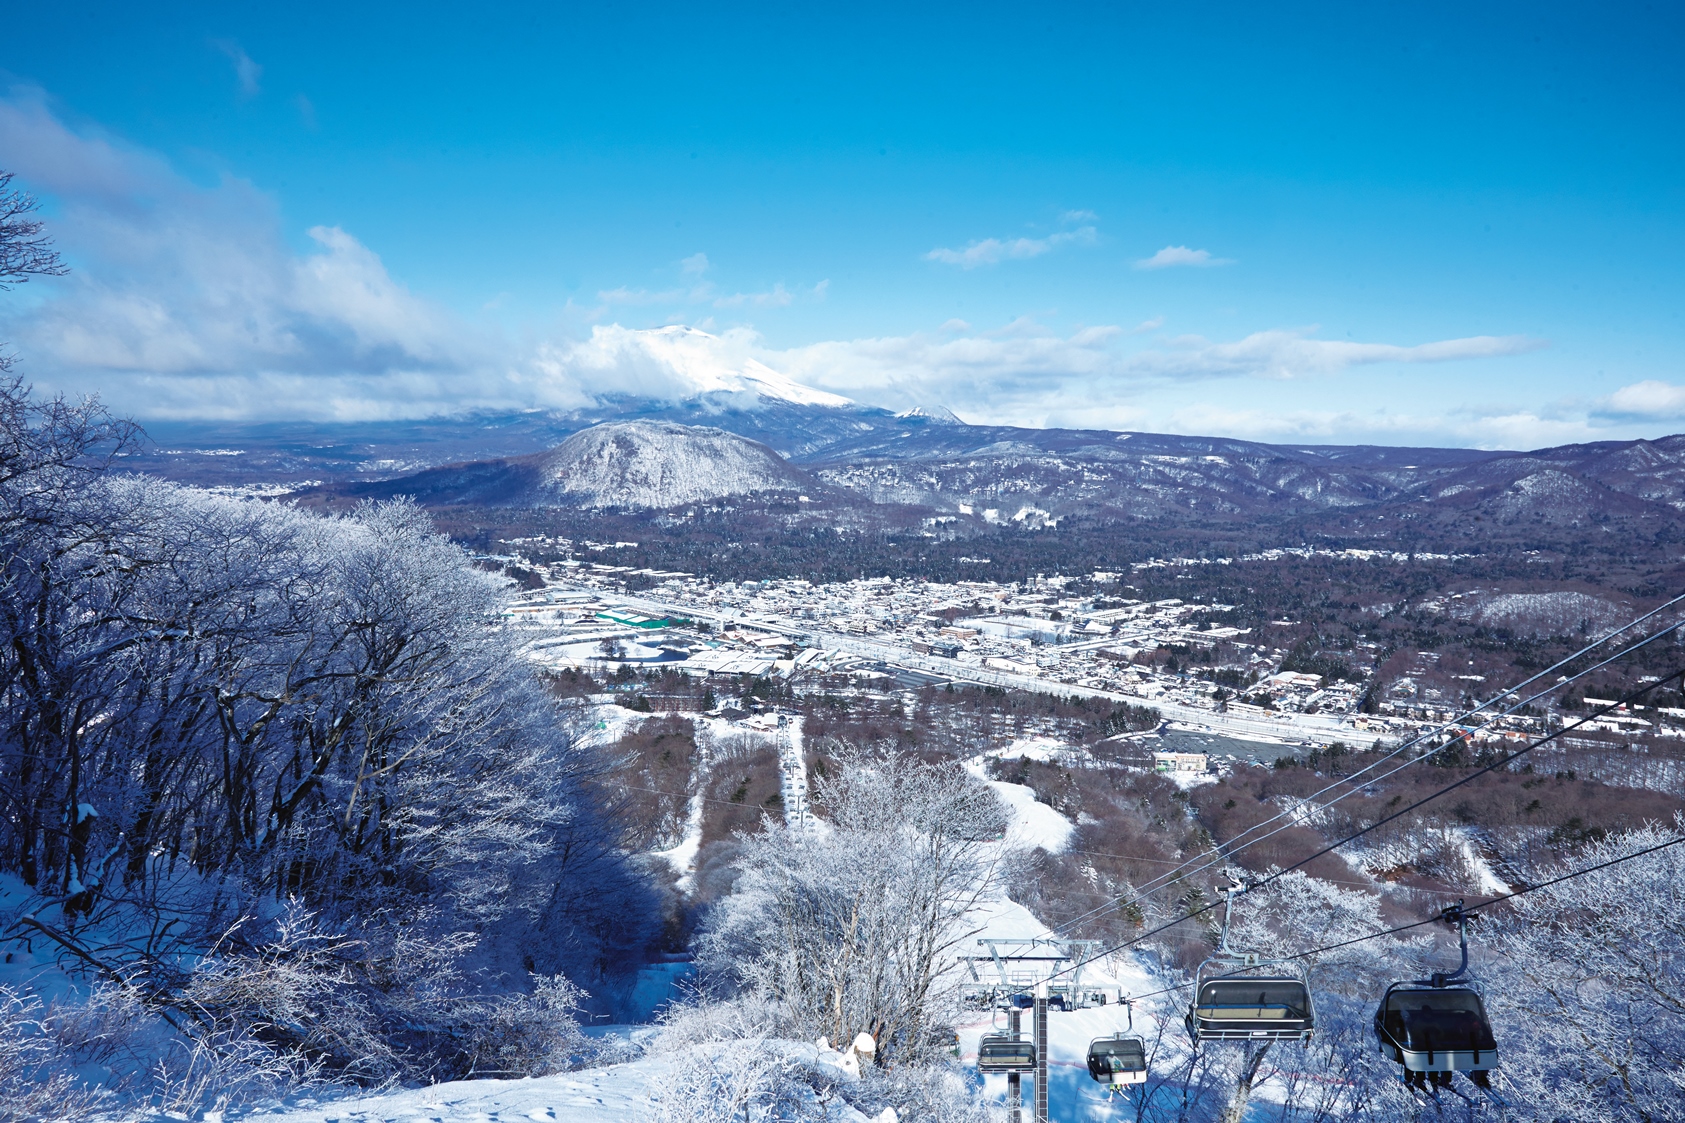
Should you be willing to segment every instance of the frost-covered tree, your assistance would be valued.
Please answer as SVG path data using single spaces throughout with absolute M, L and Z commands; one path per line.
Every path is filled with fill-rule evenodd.
M 1525 1118 L 1608 1123 L 1676 1119 L 1685 1097 L 1685 847 L 1675 846 L 1545 888 L 1515 900 L 1513 912 L 1493 922 L 1481 941 L 1495 948 L 1486 971 L 1489 1006 L 1497 1026 L 1505 1085 Z M 1572 869 L 1583 869 L 1661 844 L 1685 832 L 1685 817 L 1667 826 L 1654 825 L 1588 846 L 1571 860 Z M 1541 882 L 1571 869 L 1541 870 Z
M 135 984 L 185 1029 L 225 1035 L 232 1024 L 261 1024 L 271 1045 L 310 1050 L 333 1068 L 377 1076 L 440 1064 L 439 1074 L 479 1065 L 480 995 L 558 974 L 595 988 L 629 965 L 659 926 L 653 890 L 613 839 L 589 780 L 602 768 L 591 748 L 577 740 L 500 625 L 501 587 L 406 502 L 366 507 L 328 518 L 109 472 L 110 454 L 134 435 L 91 403 L 37 402 L 14 383 L 0 389 L 0 794 L 0 864 L 38 894 L 23 925 L 86 967 Z M 206 986 L 211 971 L 230 981 L 260 962 L 276 986 Z M 286 918 L 303 909 L 321 938 L 300 942 Z M 339 1025 L 295 1014 L 328 1010 Z M 308 1000 L 317 984 L 334 1002 Z M 100 931 L 97 948 L 78 933 Z
M 994 886 L 1002 812 L 993 792 L 955 765 L 930 765 L 904 755 L 874 757 L 845 751 L 816 794 L 827 823 L 822 835 L 793 832 L 776 825 L 741 840 L 736 890 L 717 906 L 699 943 L 703 970 L 739 989 L 762 993 L 787 1012 L 793 1033 L 846 1042 L 865 1032 L 877 1041 L 881 1057 L 914 1059 L 940 1044 L 938 1030 L 952 1006 L 957 949 L 972 932 L 966 916 Z

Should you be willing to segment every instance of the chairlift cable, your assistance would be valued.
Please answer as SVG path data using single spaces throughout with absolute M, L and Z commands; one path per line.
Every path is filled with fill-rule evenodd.
M 1681 621 L 1567 678 L 1565 682 L 1553 684 L 1546 689 L 1517 702 L 1508 709 L 1497 713 L 1496 717 L 1506 716 L 1565 685 L 1571 684 L 1613 662 L 1685 626 L 1685 621 Z M 1209 861 L 1183 876 L 1191 876 L 1220 864 L 1242 849 L 1261 842 L 1292 827 L 1295 823 L 1289 822 L 1266 834 L 1235 846 L 1236 842 L 1252 832 L 1277 821 L 1291 816 L 1293 809 L 1286 809 L 1274 816 L 1250 827 L 1216 849 L 1217 853 Z M 1348 777 L 1344 777 L 1305 798 L 1300 806 L 1344 784 L 1351 785 L 1359 777 L 1426 739 L 1435 738 L 1449 730 L 1462 726 L 1462 719 L 1456 719 L 1445 723 L 1433 730 L 1422 733 L 1400 745 L 1397 749 Z M 1061 925 L 1059 931 L 1066 931 L 1076 924 L 1114 908 L 1121 908 L 1145 900 L 1146 896 L 1175 880 L 1180 870 L 1197 862 L 1198 858 L 1187 859 L 1178 869 L 1158 875 L 1137 891 L 1137 896 L 1129 901 L 1112 902 L 1098 907 Z M 1380 776 L 1372 779 L 1371 783 L 1389 778 L 1405 768 L 1429 758 L 1442 749 L 1443 745 L 1435 745 L 1430 749 Z M 1500 694 L 1500 698 L 1525 686 L 1590 649 L 1588 647 L 1508 690 Z M 1328 807 L 1360 790 L 1354 784 L 1348 791 L 1319 806 Z M 1472 716 L 1489 703 L 1463 714 L 1464 718 Z M 1620 630 L 1590 646 L 1595 647 L 1614 635 Z M 1647 619 L 1652 613 L 1640 618 Z
M 1247 891 L 1264 887 L 1311 862 L 1440 797 L 1480 776 L 1505 767 L 1519 757 L 1563 736 L 1582 725 L 1599 718 L 1685 674 L 1685 669 L 1672 671 L 1610 703 L 1596 711 L 1426 796 L 1412 804 L 1351 834 L 1292 864 L 1246 886 Z M 1054 974 L 1051 978 L 1135 944 L 1212 910 L 1217 905 L 1214 901 L 1136 937 Z M 1521 890 L 1509 895 L 1515 896 L 1530 890 Z
M 1546 888 L 1684 843 L 1685 834 L 1670 840 L 1584 868 L 1471 905 L 1461 905 L 1462 911 L 1467 914 Z M 1303 959 L 1441 922 L 1445 919 L 1442 912 L 1431 917 L 1292 955 L 1269 960 L 1262 960 L 1251 966 L 1262 967 Z M 1189 983 L 1181 983 L 1159 990 L 1131 996 L 1131 1002 L 1185 990 Z M 1102 956 L 1116 953 L 1134 943 L 1165 930 L 1161 928 L 1103 952 Z M 1214 908 L 1214 902 L 1181 919 L 1190 919 Z M 1061 971 L 1049 976 L 1050 980 L 1065 972 Z
M 1186 864 L 1167 859 L 1154 859 L 1119 853 L 1088 850 L 1066 847 L 1057 852 L 1061 855 L 1072 854 L 1112 858 L 1158 865 L 1173 865 Z M 1392 882 L 1381 882 L 1386 888 L 1399 891 L 1435 895 L 1443 895 L 1443 891 L 1417 886 L 1413 886 Z M 1328 878 L 1319 879 L 1333 884 L 1363 889 L 1371 889 L 1377 887 L 1374 881 L 1365 882 Z M 1108 905 L 1095 910 L 1102 911 L 1112 906 Z
M 1343 785 L 1351 785 L 1348 790 L 1319 807 L 1326 808 L 1359 791 L 1354 781 L 1414 746 L 1462 726 L 1464 722 L 1495 702 L 1525 687 L 1609 640 L 1620 633 L 1685 599 L 1684 594 L 1609 634 L 1462 715 L 1403 743 L 1396 749 L 1350 776 L 1343 777 L 1304 798 L 1299 807 Z M 1263 835 L 1236 845 L 1246 835 L 1292 815 L 1293 809 L 1285 810 L 1252 826 L 1216 848 L 1209 861 L 1183 874 L 1182 870 L 1197 863 L 1200 858 L 1190 858 L 1174 869 L 1155 876 L 1131 900 L 1108 902 L 1061 924 L 1055 934 L 1065 933 L 1085 920 L 1109 911 L 1141 902 L 1151 893 L 1173 882 L 1180 876 L 1194 876 L 1226 861 L 1241 850 L 1264 841 L 1296 825 L 1290 821 Z M 1507 716 L 1564 686 L 1569 685 L 1654 642 L 1685 627 L 1682 620 L 1538 692 L 1491 716 Z M 1442 749 L 1443 745 L 1435 746 L 1368 782 L 1373 783 L 1388 779 L 1404 769 L 1429 758 Z M 1675 676 L 1669 675 L 1646 687 L 1653 687 Z M 1593 716 L 1601 717 L 1607 710 Z

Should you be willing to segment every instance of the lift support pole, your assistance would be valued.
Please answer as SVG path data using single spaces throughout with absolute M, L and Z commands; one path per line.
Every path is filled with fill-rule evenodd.
M 1021 1072 L 1013 1071 L 1007 1074 L 1007 1093 L 1006 1102 L 1008 1113 L 1008 1123 L 1021 1123 L 1022 1092 L 1021 1087 Z M 1019 1010 L 1015 1007 L 1008 1011 L 1008 1028 L 1011 1038 L 1016 1041 L 1020 1039 L 1021 1031 L 1021 1015 Z
M 1049 1123 L 1048 1086 L 1048 1053 L 1047 1024 L 1049 989 L 1047 981 L 1037 982 L 1034 993 L 1034 1033 L 1036 1053 L 1035 1097 L 1034 1117 L 1035 1123 Z

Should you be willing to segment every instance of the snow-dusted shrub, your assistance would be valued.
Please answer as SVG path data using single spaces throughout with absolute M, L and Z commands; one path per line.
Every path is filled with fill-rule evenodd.
M 293 902 L 273 926 L 269 939 L 237 939 L 237 927 L 193 965 L 179 994 L 194 1018 L 188 1027 L 194 1041 L 184 1070 L 197 1071 L 212 1062 L 205 1053 L 233 1052 L 251 1056 L 238 1045 L 254 1033 L 285 1051 L 352 1075 L 380 1079 L 394 1074 L 401 1066 L 397 1048 L 381 1033 L 380 1016 L 367 987 L 359 986 L 371 965 L 369 944 L 323 928 L 317 915 Z
M 698 1044 L 739 1040 L 758 1040 L 791 1035 L 795 1030 L 788 1012 L 784 1007 L 758 994 L 750 993 L 723 1000 L 698 999 L 694 1001 L 672 1003 L 662 1011 L 659 1031 L 650 1043 L 650 1051 L 658 1053 L 680 1052 Z
M 321 1081 L 321 1069 L 297 1050 L 278 1048 L 257 1038 L 250 1030 L 219 1030 L 170 1041 L 154 1061 L 148 1083 L 134 1083 L 125 1090 L 156 1109 L 179 1118 L 197 1116 L 255 1100 L 280 1096 Z
M 0 1120 L 38 1120 L 45 1123 L 86 1119 L 111 1098 L 104 1090 L 89 1088 L 71 1070 L 59 1048 L 40 997 L 0 985 Z
M 1004 1115 L 1000 1109 L 988 1106 L 982 1099 L 980 1084 L 974 1084 L 958 1064 L 938 1063 L 869 1070 L 857 1084 L 844 1084 L 838 1089 L 842 1099 L 870 1119 L 882 1118 L 886 1109 L 893 1109 L 897 1123 L 995 1123 Z
M 576 1017 L 584 992 L 561 975 L 535 979 L 531 991 L 488 1000 L 483 1013 L 469 1028 L 471 1066 L 474 1075 L 539 1076 L 567 1070 L 584 1053 L 587 1044 Z
M 56 1051 L 74 1065 L 97 1065 L 114 1071 L 135 1070 L 147 1066 L 147 1057 L 167 1035 L 168 1024 L 150 1011 L 134 988 L 103 981 L 95 982 L 86 994 L 69 994 L 51 1004 L 42 1022 Z
M 826 1106 L 835 1096 L 834 1082 L 792 1050 L 790 1042 L 745 1040 L 693 1046 L 674 1055 L 672 1072 L 651 1097 L 651 1123 L 818 1123 L 831 1115 Z

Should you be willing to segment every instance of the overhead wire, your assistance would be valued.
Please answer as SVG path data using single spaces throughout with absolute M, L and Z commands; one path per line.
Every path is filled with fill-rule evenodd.
M 1587 723 L 1614 711 L 1685 674 L 1685 669 L 1675 669 L 1653 682 L 1645 684 L 1582 718 L 1455 781 L 1388 816 L 1368 825 L 1298 861 L 1246 886 L 1247 892 L 1266 887 L 1315 860 L 1460 787 L 1477 777 L 1505 767 L 1519 757 L 1559 738 Z M 1218 903 L 1214 901 L 1148 931 L 1053 974 L 1053 978 L 1155 936 L 1214 909 Z
M 1137 890 L 1133 899 L 1109 902 L 1062 923 L 1056 934 L 1066 933 L 1083 921 L 1145 900 L 1147 896 L 1182 877 L 1193 876 L 1231 859 L 1235 854 L 1293 827 L 1296 809 L 1341 786 L 1352 786 L 1321 807 L 1331 806 L 1361 790 L 1354 781 L 1410 749 L 1460 727 L 1484 709 L 1560 669 L 1626 631 L 1685 600 L 1684 593 L 1603 636 L 1556 663 L 1434 729 L 1416 735 L 1385 756 L 1305 797 L 1297 807 L 1289 808 L 1254 825 L 1214 849 L 1214 853 L 1187 859 L 1177 868 L 1155 876 Z M 1493 715 L 1505 717 L 1562 687 L 1575 682 L 1685 627 L 1683 619 L 1573 674 Z M 1437 744 L 1384 774 L 1370 779 L 1369 784 L 1384 780 L 1440 751 L 1445 746 Z M 1284 819 L 1289 821 L 1264 835 L 1241 842 L 1249 834 Z M 1189 870 L 1204 859 L 1204 864 Z
M 1143 900 L 1151 893 L 1182 876 L 1192 876 L 1220 864 L 1247 847 L 1258 844 L 1294 826 L 1292 818 L 1296 808 L 1289 808 L 1247 829 L 1221 845 L 1205 864 L 1182 875 L 1181 870 L 1198 862 L 1200 858 L 1187 859 L 1178 869 L 1158 875 L 1137 891 L 1137 896 L 1128 901 L 1111 902 L 1064 923 L 1060 930 L 1065 932 L 1076 924 L 1115 908 L 1123 908 Z M 1344 784 L 1353 785 L 1350 789 L 1321 806 L 1328 807 L 1361 790 L 1353 782 L 1362 775 L 1394 758 L 1407 749 L 1462 725 L 1461 719 L 1443 724 L 1434 730 L 1419 734 L 1390 753 L 1348 777 L 1343 777 L 1306 797 L 1299 803 L 1300 807 Z M 1566 683 L 1574 682 L 1685 626 L 1685 621 L 1681 621 L 1567 678 Z M 1404 769 L 1431 757 L 1445 746 L 1436 744 L 1422 753 L 1369 782 L 1388 779 Z M 1559 688 L 1565 682 L 1558 682 L 1498 713 L 1498 717 L 1506 716 Z M 1610 638 L 1606 638 L 1523 682 L 1499 697 L 1507 696 Z M 1251 832 L 1284 819 L 1290 820 L 1274 830 L 1236 846 L 1236 842 Z M 1471 716 L 1475 711 L 1470 711 L 1463 716 Z
M 1667 841 L 1605 861 L 1471 905 L 1460 905 L 1462 913 L 1470 913 L 1638 858 L 1684 843 L 1685 834 Z M 1261 961 L 1250 966 L 1266 966 L 1304 959 L 1441 922 L 1444 917 L 1438 915 L 1287 956 Z M 1191 984 L 1182 983 L 1129 998 L 1132 1002 L 1185 989 Z M 1053 978 L 1074 968 L 1067 968 L 1048 977 Z M 1217 979 L 1227 976 L 1210 976 Z
M 1394 882 L 1357 881 L 1345 879 L 1318 878 L 1329 883 L 1363 889 L 1383 888 L 1387 890 L 1435 895 L 1442 895 L 1445 890 L 1419 886 L 1406 885 Z M 1066 847 L 1057 852 L 1062 855 L 1071 854 L 1094 856 L 1155 865 L 1180 865 L 1173 860 L 1149 858 L 1113 852 L 1106 852 Z

